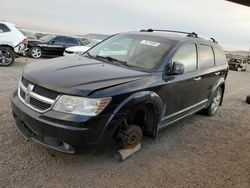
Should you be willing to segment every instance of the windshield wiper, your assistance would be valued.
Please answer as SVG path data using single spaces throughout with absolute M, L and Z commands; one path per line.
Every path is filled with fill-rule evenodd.
M 106 60 L 113 62 L 111 63 L 115 62 L 113 61 L 118 62 L 124 65 L 129 66 L 126 61 L 119 60 L 115 58 L 108 56 L 102 56 L 96 55 L 97 58 L 101 58 L 108 59 Z
M 84 53 L 82 54 L 86 54 L 90 57 L 94 57 L 87 51 Z

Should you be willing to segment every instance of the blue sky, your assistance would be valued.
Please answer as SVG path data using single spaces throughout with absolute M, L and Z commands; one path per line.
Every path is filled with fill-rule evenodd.
M 40 1 L 34 0 L 0 0 L 0 20 L 5 20 L 16 24 L 28 29 L 59 33 L 60 34 L 73 34 L 102 33 L 109 34 L 126 31 L 137 30 L 144 28 L 171 29 L 175 30 L 194 31 L 203 36 L 216 38 L 226 50 L 248 50 L 250 47 L 250 7 L 239 5 L 222 0 L 177 0 L 173 1 L 167 0 L 107 0 L 103 1 L 99 0 L 44 0 Z

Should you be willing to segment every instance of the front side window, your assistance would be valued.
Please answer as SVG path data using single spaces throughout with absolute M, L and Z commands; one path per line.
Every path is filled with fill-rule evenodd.
M 87 52 L 90 55 L 96 57 L 100 56 L 105 57 L 111 57 L 124 62 L 130 67 L 132 67 L 148 71 L 152 71 L 157 69 L 163 61 L 165 54 L 170 50 L 174 43 L 174 41 L 157 37 L 151 36 L 131 34 L 120 34 L 110 38 L 99 44 Z
M 184 44 L 184 45 L 180 47 L 174 56 L 173 61 L 174 62 L 182 63 L 184 66 L 184 73 L 192 72 L 196 70 L 197 66 L 197 52 L 196 45 L 194 44 Z
M 213 51 L 211 47 L 206 45 L 200 45 L 199 48 L 199 55 L 200 59 L 199 64 L 199 69 L 202 69 L 214 67 L 215 63 L 214 59 L 214 55 Z
M 4 24 L 0 24 L 0 33 L 10 32 L 9 31 L 11 30 Z

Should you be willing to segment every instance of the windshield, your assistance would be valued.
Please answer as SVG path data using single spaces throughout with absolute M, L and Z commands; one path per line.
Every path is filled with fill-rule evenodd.
M 39 40 L 46 42 L 50 42 L 49 41 L 56 36 L 53 35 L 47 35 L 43 37 Z
M 165 55 L 170 49 L 174 41 L 171 41 L 157 37 L 132 34 L 120 34 L 112 37 L 99 44 L 88 51 L 88 55 L 95 57 L 107 57 L 115 59 L 122 62 L 126 62 L 126 66 L 142 69 L 148 71 L 152 71 L 157 69 L 162 61 L 162 60 Z

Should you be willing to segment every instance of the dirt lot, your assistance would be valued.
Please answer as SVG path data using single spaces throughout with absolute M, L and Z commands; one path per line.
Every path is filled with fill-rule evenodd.
M 159 138 L 155 141 L 148 138 L 144 138 L 143 147 L 141 151 L 124 162 L 120 163 L 114 159 L 115 147 L 113 146 L 105 153 L 99 156 L 87 155 L 69 155 L 56 152 L 45 148 L 32 142 L 28 142 L 23 139 L 14 128 L 13 125 L 10 103 L 10 95 L 17 82 L 21 70 L 25 64 L 30 63 L 42 63 L 43 60 L 35 61 L 29 58 L 27 62 L 22 58 L 18 58 L 13 66 L 5 68 L 0 67 L 0 175 L 0 187 L 119 187 L 225 187 L 250 188 L 250 105 L 245 103 L 246 96 L 250 94 L 250 71 L 244 72 L 230 72 L 227 82 L 225 98 L 223 105 L 214 117 L 208 117 L 198 114 L 187 118 L 169 127 L 160 133 Z

